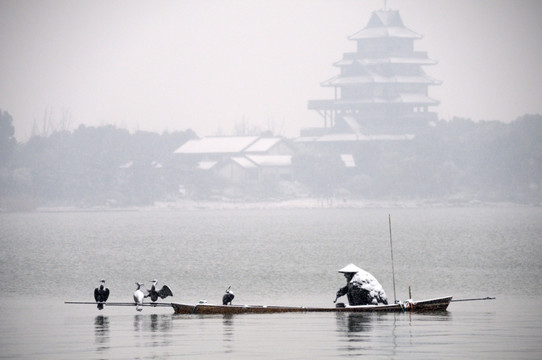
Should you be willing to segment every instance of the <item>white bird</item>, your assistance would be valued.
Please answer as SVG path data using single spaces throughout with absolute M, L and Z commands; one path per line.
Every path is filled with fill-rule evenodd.
M 142 311 L 142 307 L 144 298 L 145 298 L 145 294 L 149 292 L 145 289 L 145 288 L 142 283 L 138 282 L 136 282 L 137 288 L 134 293 L 133 296 L 134 301 L 136 304 L 136 310 L 138 311 Z

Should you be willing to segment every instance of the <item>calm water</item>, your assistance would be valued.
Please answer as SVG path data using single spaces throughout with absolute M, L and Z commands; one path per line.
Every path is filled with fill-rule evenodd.
M 0 214 L 0 350 L 0 359 L 206 359 L 211 358 L 262 359 L 322 359 L 364 355 L 368 358 L 433 359 L 475 358 L 480 359 L 540 359 L 542 353 L 542 208 L 434 208 L 430 209 L 307 209 L 285 210 L 222 210 Z M 132 308 L 111 307 L 99 312 L 93 305 L 64 305 L 65 300 L 91 301 L 93 289 L 103 277 L 111 291 L 110 301 L 130 301 L 137 281 L 146 282 L 155 278 L 171 287 L 175 295 L 171 301 L 194 303 L 201 299 L 217 303 L 228 285 L 232 285 L 236 304 L 254 304 L 331 306 L 336 291 L 345 282 L 337 270 L 351 261 L 376 276 L 393 300 L 393 290 L 389 244 L 388 213 L 392 218 L 397 299 L 407 299 L 409 285 L 415 299 L 452 295 L 456 298 L 496 296 L 494 301 L 452 303 L 447 312 L 436 314 L 335 314 L 331 313 L 219 316 L 172 316 L 172 310 L 146 308 L 139 314 Z

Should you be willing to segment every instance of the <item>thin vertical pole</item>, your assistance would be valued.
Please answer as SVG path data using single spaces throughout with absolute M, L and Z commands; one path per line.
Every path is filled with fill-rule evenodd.
M 396 295 L 395 280 L 394 263 L 393 254 L 392 235 L 391 220 L 391 216 L 389 213 L 389 223 L 390 243 L 391 258 L 392 268 L 392 273 L 393 283 L 394 299 L 394 303 L 397 303 Z

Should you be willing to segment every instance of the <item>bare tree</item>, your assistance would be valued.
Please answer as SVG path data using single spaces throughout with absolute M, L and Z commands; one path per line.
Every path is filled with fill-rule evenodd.
M 234 130 L 234 134 L 232 135 L 239 136 L 258 135 L 262 132 L 260 127 L 252 124 L 243 116 L 242 120 L 239 122 L 235 123 Z
M 31 136 L 37 136 L 46 137 L 56 132 L 67 131 L 71 131 L 72 119 L 71 111 L 67 109 L 63 109 L 61 115 L 59 119 L 55 118 L 54 112 L 51 106 L 50 108 L 45 109 L 43 116 L 40 124 L 35 118 L 34 120 L 32 129 Z

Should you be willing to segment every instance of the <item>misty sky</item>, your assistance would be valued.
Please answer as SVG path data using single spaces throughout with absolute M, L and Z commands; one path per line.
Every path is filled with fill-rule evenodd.
M 301 127 L 323 125 L 319 115 L 307 109 L 307 100 L 333 98 L 333 89 L 320 87 L 320 83 L 338 74 L 338 69 L 331 64 L 341 59 L 343 53 L 355 51 L 355 42 L 346 38 L 366 26 L 372 11 L 384 8 L 383 0 L 189 0 L 167 1 L 56 1 L 0 0 L 0 108 L 13 116 L 17 140 L 25 140 L 30 134 L 34 121 L 41 123 L 45 117 L 74 129 L 81 123 L 94 126 L 111 124 L 131 130 L 168 131 L 192 129 L 200 136 L 232 133 L 235 124 L 244 121 L 289 137 L 297 136 Z M 387 0 L 388 8 L 399 10 L 406 26 L 425 36 L 414 43 L 417 50 L 424 51 L 439 64 L 423 68 L 430 75 L 444 82 L 441 86 L 430 88 L 430 96 L 442 102 L 437 109 L 440 118 L 465 117 L 475 120 L 499 120 L 509 122 L 526 113 L 542 113 L 542 20 L 542 0 Z

